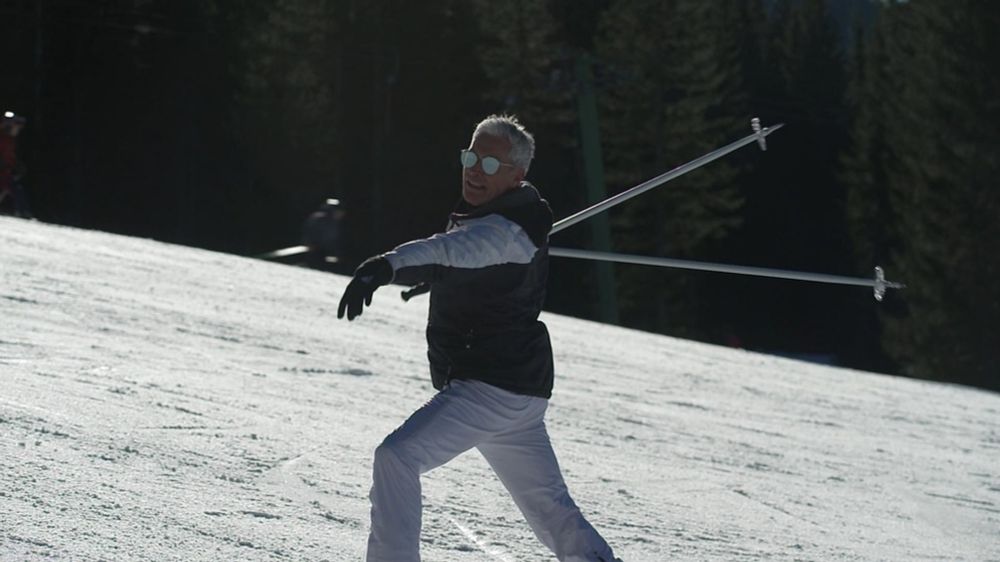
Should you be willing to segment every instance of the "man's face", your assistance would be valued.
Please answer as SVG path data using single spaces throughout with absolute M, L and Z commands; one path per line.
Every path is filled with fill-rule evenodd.
M 524 177 L 524 170 L 519 167 L 510 165 L 509 155 L 512 147 L 510 142 L 502 137 L 486 134 L 480 134 L 474 141 L 470 148 L 478 157 L 476 164 L 470 168 L 463 168 L 462 177 L 462 196 L 467 203 L 474 206 L 480 206 L 491 201 L 505 192 L 518 186 Z M 496 173 L 492 175 L 488 175 L 483 171 L 481 159 L 489 156 L 495 158 L 505 165 L 501 165 Z

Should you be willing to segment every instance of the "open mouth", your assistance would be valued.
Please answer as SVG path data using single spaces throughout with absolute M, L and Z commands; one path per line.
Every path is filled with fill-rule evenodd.
M 467 180 L 466 180 L 465 184 L 468 189 L 475 191 L 481 191 L 485 190 L 485 185 L 483 185 L 475 184 Z

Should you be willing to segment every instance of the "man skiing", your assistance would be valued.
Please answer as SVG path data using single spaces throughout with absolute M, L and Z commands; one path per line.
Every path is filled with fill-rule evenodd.
M 535 188 L 524 179 L 534 154 L 534 139 L 514 117 L 492 115 L 476 125 L 470 148 L 461 151 L 462 196 L 444 233 L 402 244 L 389 252 L 370 258 L 358 267 L 338 306 L 338 319 L 359 317 L 379 286 L 393 282 L 412 285 L 427 282 L 431 288 L 427 337 L 432 383 L 439 392 L 384 440 L 375 452 L 371 493 L 371 524 L 367 553 L 367 561 L 418 561 L 422 511 L 420 476 L 476 446 L 505 486 L 537 537 L 562 561 L 612 562 L 616 560 L 608 544 L 583 516 L 569 494 L 548 437 L 543 418 L 553 386 L 553 357 L 547 328 L 538 318 L 544 299 L 548 267 L 548 235 L 553 223 L 551 209 Z

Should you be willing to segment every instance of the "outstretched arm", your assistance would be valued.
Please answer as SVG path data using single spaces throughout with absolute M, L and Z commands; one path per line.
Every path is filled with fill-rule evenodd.
M 361 315 L 365 306 L 370 306 L 374 291 L 380 286 L 393 282 L 410 285 L 435 282 L 456 269 L 476 271 L 503 264 L 529 264 L 539 249 L 521 226 L 499 215 L 493 215 L 469 220 L 445 233 L 405 243 L 386 253 L 369 259 L 357 269 L 341 300 L 337 318 L 343 318 L 345 311 L 349 321 Z
M 530 263 L 538 249 L 531 239 L 519 225 L 498 214 L 493 214 L 480 218 L 470 219 L 461 225 L 446 232 L 427 238 L 406 243 L 383 255 L 393 267 L 396 282 L 408 285 L 431 282 L 439 279 L 455 269 L 474 270 L 484 269 L 491 266 L 511 263 L 526 264 Z

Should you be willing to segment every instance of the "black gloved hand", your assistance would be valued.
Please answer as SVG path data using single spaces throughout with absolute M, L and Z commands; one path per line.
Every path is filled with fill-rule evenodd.
M 356 269 L 353 278 L 347 287 L 340 301 L 337 315 L 338 319 L 343 318 L 346 310 L 348 320 L 351 321 L 362 314 L 364 306 L 370 306 L 373 294 L 377 288 L 390 282 L 394 274 L 391 264 L 383 256 L 375 256 L 367 260 Z

